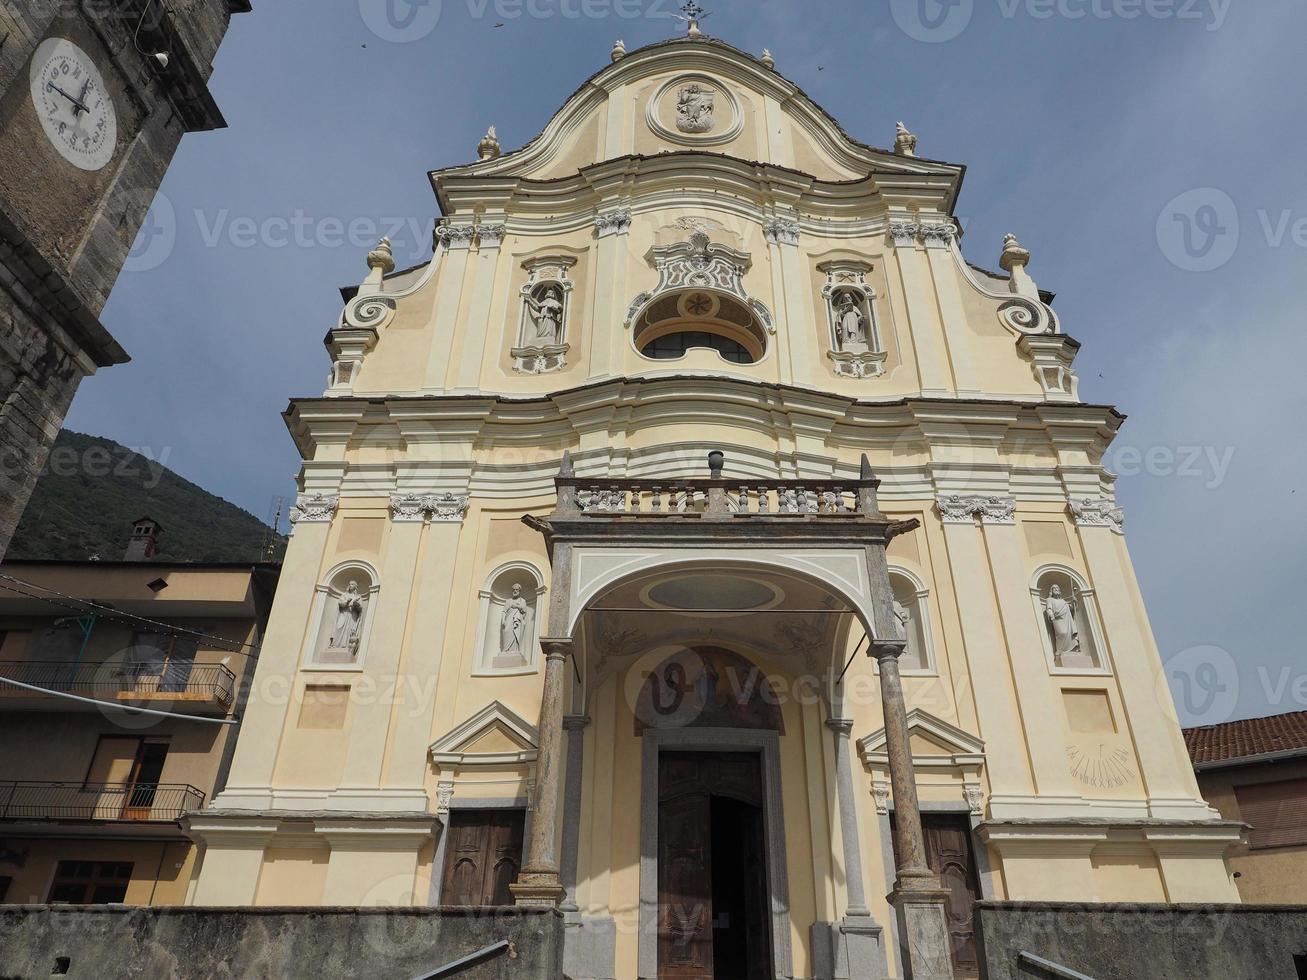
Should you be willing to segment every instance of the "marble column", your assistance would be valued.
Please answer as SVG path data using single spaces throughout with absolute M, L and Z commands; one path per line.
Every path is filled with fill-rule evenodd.
M 871 651 L 879 666 L 888 760 L 895 811 L 897 862 L 895 887 L 889 898 L 897 914 L 908 974 L 915 980 L 952 980 L 953 973 L 944 903 L 948 893 L 926 863 L 923 834 L 913 766 L 899 660 L 905 646 L 902 640 L 872 642 Z
M 510 888 L 517 905 L 557 907 L 564 895 L 556 849 L 563 742 L 563 707 L 566 690 L 566 674 L 573 641 L 569 638 L 553 637 L 540 640 L 545 656 L 545 677 L 539 728 L 537 771 L 531 830 L 526 863 L 518 879 Z
M 870 914 L 865 895 L 857 821 L 856 800 L 851 768 L 849 740 L 853 722 L 849 719 L 831 718 L 825 723 L 834 735 L 834 762 L 836 770 L 836 788 L 839 811 L 847 897 L 846 915 L 862 917 Z
M 583 765 L 584 730 L 590 724 L 590 717 L 571 715 L 563 718 L 563 726 L 567 733 L 566 766 L 564 797 L 564 816 L 561 876 L 566 895 L 562 908 L 565 912 L 578 912 L 576 895 L 578 870 Z

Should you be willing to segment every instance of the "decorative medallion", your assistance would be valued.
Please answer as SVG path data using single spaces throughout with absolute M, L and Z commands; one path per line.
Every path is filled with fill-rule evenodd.
M 714 123 L 713 115 L 715 91 L 695 81 L 679 89 L 676 110 L 676 126 L 683 133 L 705 133 L 712 130 Z
M 646 121 L 652 131 L 663 139 L 676 143 L 692 145 L 715 145 L 728 142 L 736 138 L 743 128 L 744 116 L 739 99 L 728 87 L 707 75 L 693 74 L 672 78 L 656 89 L 646 106 Z

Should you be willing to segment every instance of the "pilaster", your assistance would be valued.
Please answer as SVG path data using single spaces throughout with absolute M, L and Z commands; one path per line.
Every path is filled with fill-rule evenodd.
M 400 689 L 399 665 L 413 599 L 418 556 L 424 525 L 420 523 L 391 521 L 383 561 L 385 581 L 379 596 L 364 676 L 369 686 L 369 697 L 360 697 L 357 683 L 352 691 L 351 728 L 341 786 L 332 795 L 341 809 L 376 809 L 379 801 L 383 760 L 389 728 L 388 721 L 393 706 L 384 692 Z M 425 792 L 420 799 L 394 800 L 394 808 L 410 811 L 425 804 Z
M 425 386 L 430 389 L 443 389 L 449 372 L 454 338 L 458 332 L 459 312 L 461 306 L 474 228 L 470 225 L 447 226 L 443 224 L 436 229 L 436 240 L 446 248 L 445 254 L 439 257 L 440 265 L 436 279 L 436 304 L 427 332 L 432 341 L 425 375 Z
M 954 384 L 959 396 L 980 395 L 981 385 L 976 366 L 972 340 L 974 329 L 970 322 L 963 304 L 958 278 L 957 261 L 953 253 L 956 227 L 950 218 L 946 223 L 930 226 L 930 233 L 925 236 L 925 255 L 932 279 Z
M 190 904 L 201 906 L 227 906 L 248 907 L 254 905 L 265 849 L 277 831 L 277 821 L 259 817 L 214 819 L 201 811 L 185 818 L 185 827 L 188 833 L 204 842 L 204 858 Z
M 214 805 L 259 808 L 271 806 L 273 774 L 279 747 L 294 699 L 286 695 L 298 674 L 300 657 L 307 633 L 318 626 L 310 621 L 331 527 L 330 522 L 300 519 L 288 543 L 278 587 L 278 591 L 260 650 L 260 657 L 248 696 L 227 783 Z
M 941 510 L 948 563 L 963 633 L 967 666 L 981 732 L 988 748 L 985 771 L 989 781 L 991 814 L 1000 811 L 1007 800 L 1021 806 L 1033 795 L 1034 786 L 1024 753 L 1016 750 L 1024 743 L 1016 692 L 994 601 L 988 564 L 981 536 L 973 516 L 968 515 L 965 521 L 952 520 Z M 1022 588 L 1020 595 L 1028 596 L 1028 589 Z
M 1018 539 L 1019 529 L 1011 518 L 1004 520 L 982 516 L 983 531 L 1007 652 L 1016 689 L 1025 746 L 1033 768 L 1036 794 L 1041 808 L 1052 806 L 1078 808 L 1084 801 L 1067 763 L 1060 688 L 1050 675 L 1037 620 L 1033 616 L 1029 596 L 1029 576 Z M 1014 503 L 1004 508 L 1010 514 Z
M 1115 522 L 1098 522 L 1092 519 L 1078 521 L 1080 540 L 1091 582 L 1094 586 L 1105 637 L 1110 648 L 1112 663 L 1140 764 L 1151 817 L 1210 820 L 1214 813 L 1202 800 L 1172 700 L 1168 695 L 1162 665 L 1123 540 L 1115 531 Z
M 506 227 L 501 223 L 478 225 L 478 247 L 473 261 L 474 269 L 466 317 L 461 322 L 460 336 L 462 348 L 459 353 L 456 370 L 450 370 L 449 386 L 456 390 L 479 390 L 487 343 L 492 334 L 490 327 L 490 312 L 496 291 L 501 252 L 500 246 Z M 498 331 L 493 331 L 494 336 L 498 338 Z
M 938 309 L 933 301 L 934 291 L 931 287 L 928 261 L 915 243 L 920 226 L 910 220 L 894 219 L 890 226 L 894 258 L 899 270 L 901 285 L 923 396 L 949 396 L 954 393 L 942 328 L 938 316 Z

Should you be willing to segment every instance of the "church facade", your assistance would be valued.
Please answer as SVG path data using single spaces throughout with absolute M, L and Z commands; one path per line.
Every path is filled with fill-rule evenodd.
M 1027 271 L 1030 255 L 1012 235 L 993 248 L 1001 273 L 965 261 L 953 213 L 963 168 L 928 158 L 902 124 L 889 151 L 859 143 L 763 57 L 703 36 L 692 20 L 688 36 L 629 52 L 620 43 L 529 144 L 506 153 L 490 131 L 473 162 L 429 175 L 442 213 L 431 263 L 400 272 L 382 241 L 327 340 L 332 366 L 324 395 L 294 400 L 285 417 L 304 458 L 296 520 L 227 788 L 188 824 L 206 850 L 190 900 L 197 905 L 553 905 L 565 912 L 569 977 L 874 977 L 974 975 L 973 900 L 1237 902 L 1223 857 L 1241 834 L 1201 800 L 1162 673 L 1103 456 L 1124 417 L 1080 399 L 1072 363 L 1078 348 Z

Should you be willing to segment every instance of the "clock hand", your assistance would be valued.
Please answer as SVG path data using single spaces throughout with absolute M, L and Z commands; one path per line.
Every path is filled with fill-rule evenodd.
M 77 110 L 85 111 L 89 112 L 88 107 L 78 99 L 73 97 L 59 86 L 51 82 L 47 82 L 47 89 L 55 91 L 62 95 L 74 105 L 75 109 L 75 116 Z
M 88 77 L 84 82 L 82 90 L 78 98 L 80 105 L 80 111 L 87 112 L 89 113 L 89 108 L 86 107 L 85 102 L 86 96 L 91 84 L 91 79 Z M 75 115 L 78 110 L 75 109 Z

